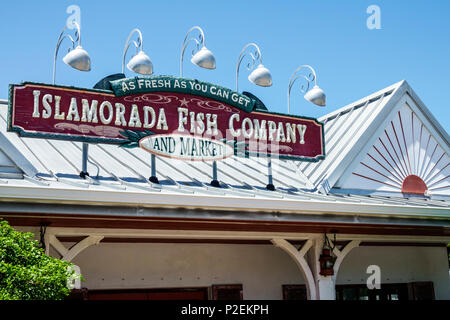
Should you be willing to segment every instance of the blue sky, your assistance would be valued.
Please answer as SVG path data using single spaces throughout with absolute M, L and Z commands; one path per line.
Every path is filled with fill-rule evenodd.
M 180 48 L 186 32 L 191 26 L 200 25 L 205 32 L 207 47 L 216 55 L 217 69 L 213 71 L 201 69 L 191 64 L 186 55 L 183 76 L 198 79 L 234 88 L 236 62 L 242 47 L 249 42 L 256 42 L 261 48 L 264 65 L 272 71 L 273 87 L 259 88 L 247 81 L 247 71 L 243 65 L 239 82 L 240 90 L 249 91 L 260 97 L 269 109 L 276 112 L 287 112 L 286 90 L 291 73 L 301 64 L 310 64 L 316 69 L 320 86 L 327 92 L 327 107 L 320 108 L 306 102 L 298 91 L 298 87 L 293 88 L 291 99 L 291 113 L 317 118 L 405 78 L 444 128 L 450 133 L 450 112 L 448 95 L 450 91 L 450 1 L 383 1 L 379 0 L 363 1 L 202 1 L 91 1 L 78 0 L 64 1 L 2 1 L 0 5 L 1 44 L 0 98 L 7 98 L 8 84 L 29 81 L 51 83 L 53 56 L 57 38 L 67 20 L 66 8 L 73 3 L 81 8 L 82 45 L 89 52 L 92 62 L 92 71 L 88 73 L 73 70 L 63 64 L 61 60 L 69 45 L 66 41 L 58 58 L 56 83 L 90 88 L 105 75 L 120 72 L 124 43 L 130 31 L 137 26 L 143 33 L 145 51 L 153 61 L 155 74 L 178 75 Z M 368 5 L 377 4 L 381 10 L 381 30 L 369 30 L 366 25 Z

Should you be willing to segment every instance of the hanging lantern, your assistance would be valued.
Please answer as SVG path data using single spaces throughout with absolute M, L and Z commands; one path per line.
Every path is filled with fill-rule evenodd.
M 326 276 L 330 276 L 334 275 L 334 271 L 333 266 L 334 268 L 335 259 L 332 255 L 332 248 L 331 248 L 329 240 L 325 233 L 325 239 L 323 249 L 319 259 L 320 265 L 320 275 Z

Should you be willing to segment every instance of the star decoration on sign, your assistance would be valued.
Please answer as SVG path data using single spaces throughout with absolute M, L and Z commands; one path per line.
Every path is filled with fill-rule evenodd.
M 186 98 L 182 98 L 184 99 L 180 100 L 181 105 L 179 106 L 188 106 L 188 102 L 190 101 L 186 100 Z

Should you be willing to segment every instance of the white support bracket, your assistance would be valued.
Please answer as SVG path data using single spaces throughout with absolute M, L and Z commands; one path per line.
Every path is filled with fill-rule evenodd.
M 361 242 L 361 240 L 352 240 L 341 250 L 335 247 L 333 251 L 336 257 L 337 257 L 333 268 L 334 272 L 333 276 L 336 280 L 339 269 L 339 268 L 343 260 L 352 249 L 359 246 Z
M 69 249 L 68 249 L 58 240 L 54 234 L 50 234 L 48 235 L 49 243 L 63 258 L 69 251 Z M 45 248 L 49 249 L 49 245 Z
M 105 237 L 101 235 L 90 235 L 79 242 L 72 247 L 73 248 L 68 249 L 60 242 L 54 234 L 48 234 L 47 237 L 48 241 L 46 244 L 46 251 L 48 251 L 50 245 L 62 256 L 61 260 L 71 261 L 80 253 L 85 249 L 93 245 L 97 245 Z M 48 252 L 45 253 L 48 254 Z
M 304 256 L 313 245 L 313 241 L 309 239 L 306 242 L 300 250 L 297 250 L 297 248 L 286 240 L 279 238 L 275 238 L 271 240 L 272 244 L 273 244 L 283 250 L 291 256 L 294 260 L 302 273 L 303 277 L 306 281 L 307 295 L 309 300 L 317 300 L 316 287 L 313 274 Z

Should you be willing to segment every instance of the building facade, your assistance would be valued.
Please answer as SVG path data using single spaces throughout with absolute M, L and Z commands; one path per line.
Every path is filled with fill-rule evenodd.
M 448 135 L 406 82 L 402 81 L 320 118 L 325 127 L 325 159 L 315 163 L 290 160 L 272 160 L 274 191 L 267 190 L 267 160 L 263 158 L 240 158 L 234 156 L 217 162 L 219 187 L 210 186 L 212 162 L 193 162 L 157 157 L 155 170 L 160 183 L 150 183 L 151 166 L 150 155 L 140 148 L 126 149 L 111 145 L 90 144 L 87 170 L 91 175 L 81 179 L 82 144 L 78 142 L 25 138 L 7 131 L 7 101 L 0 103 L 0 216 L 19 230 L 33 232 L 52 256 L 71 261 L 79 267 L 84 278 L 82 295 L 87 299 L 346 299 L 450 299 L 450 281 L 447 245 L 450 241 L 450 140 Z M 334 258 L 333 275 L 322 275 L 320 261 L 326 237 L 330 240 Z M 369 290 L 367 283 L 376 283 L 378 278 L 382 288 Z

